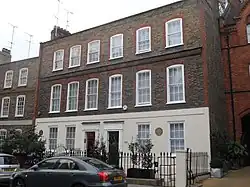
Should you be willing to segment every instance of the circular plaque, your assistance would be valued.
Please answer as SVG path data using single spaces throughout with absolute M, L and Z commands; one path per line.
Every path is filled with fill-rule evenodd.
M 155 133 L 157 136 L 161 136 L 163 133 L 163 129 L 161 128 L 157 128 L 155 129 Z

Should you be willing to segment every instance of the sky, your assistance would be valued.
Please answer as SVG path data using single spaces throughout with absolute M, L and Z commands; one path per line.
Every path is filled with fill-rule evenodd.
M 162 6 L 179 0 L 102 0 L 61 0 L 60 6 L 58 15 L 58 0 L 11 0 L 5 1 L 1 0 L 0 13 L 0 49 L 5 48 L 10 49 L 10 44 L 12 37 L 12 25 L 16 26 L 13 39 L 12 54 L 12 61 L 20 60 L 25 58 L 38 56 L 40 42 L 44 42 L 50 40 L 50 33 L 57 21 L 55 17 L 57 14 L 59 18 L 58 25 L 61 27 L 66 28 L 67 18 L 67 11 L 73 12 L 73 14 L 69 14 L 69 25 L 68 30 L 73 33 L 125 17 L 161 6 Z M 32 35 L 30 49 L 30 55 L 29 52 L 29 44 L 30 36 L 28 35 Z

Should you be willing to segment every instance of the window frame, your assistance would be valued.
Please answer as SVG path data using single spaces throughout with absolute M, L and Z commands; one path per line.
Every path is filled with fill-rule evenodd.
M 99 97 L 99 79 L 97 78 L 89 78 L 91 79 L 86 80 L 85 95 L 85 107 L 84 111 L 87 111 L 98 110 L 98 105 L 99 105 L 98 101 Z M 96 104 L 97 102 L 96 106 L 97 104 L 96 108 L 87 108 L 88 104 L 87 95 L 88 97 L 87 91 L 88 93 L 88 86 L 90 81 L 94 81 L 95 79 L 97 82 L 97 91 Z
M 0 129 L 0 133 L 3 132 L 5 132 L 5 139 L 7 137 L 7 133 L 8 133 L 7 129 Z M 1 143 L 1 139 L 0 141 Z
M 144 69 L 146 70 L 141 70 L 137 72 L 136 73 L 136 103 L 135 107 L 139 107 L 150 106 L 152 105 L 152 81 L 151 70 L 149 69 Z M 139 74 L 142 73 L 146 73 L 144 72 L 149 72 L 150 82 L 149 81 L 150 95 L 150 99 L 149 103 L 143 104 L 144 103 L 140 104 L 139 101 L 139 100 L 138 85 L 139 87 L 138 82 Z
M 67 104 L 66 108 L 66 112 L 77 112 L 78 110 L 79 95 L 79 81 L 73 81 L 68 83 L 67 96 L 67 103 L 65 104 Z M 76 109 L 72 109 L 74 110 L 70 109 L 69 111 L 69 88 L 71 84 L 75 84 L 75 82 L 78 86 L 77 93 L 76 99 L 77 97 L 76 104 Z
M 184 36 L 183 29 L 183 18 L 175 18 L 170 20 L 166 22 L 165 23 L 165 34 L 166 46 L 165 48 L 177 47 L 178 46 L 184 45 L 184 38 L 183 34 Z M 168 29 L 168 24 L 176 21 L 180 21 L 181 29 L 181 41 L 179 44 L 169 45 L 168 43 L 169 39 L 168 32 L 169 34 Z
M 18 85 L 19 87 L 23 86 L 27 86 L 28 80 L 28 68 L 22 68 L 19 70 L 19 74 Z M 23 70 L 27 70 L 26 81 L 26 83 L 25 84 L 21 84 L 22 71 L 25 71 Z
M 151 132 L 152 134 L 151 127 L 152 129 L 151 125 L 152 126 L 150 122 L 140 122 L 135 124 L 137 124 L 137 134 L 138 140 L 152 140 L 152 136 L 151 138 L 152 135 Z M 143 138 L 139 138 L 139 126 L 142 125 L 149 125 L 149 138 L 147 139 L 145 138 L 141 139 Z
M 24 117 L 25 110 L 26 96 L 24 95 L 18 95 L 16 99 L 15 115 L 15 117 Z M 20 98 L 23 97 L 24 99 L 23 110 L 23 114 L 21 115 L 22 114 L 18 114 L 18 99 Z
M 49 126 L 49 134 L 48 139 L 49 143 L 48 141 L 48 146 L 49 150 L 54 151 L 56 151 L 54 149 L 50 149 L 50 141 L 51 139 L 55 140 L 55 138 L 50 138 L 51 132 L 50 130 L 53 129 L 57 129 L 56 138 L 56 149 L 58 146 L 57 147 L 58 143 L 58 136 L 59 128 L 56 126 Z
M 246 32 L 247 38 L 246 36 L 247 40 L 247 43 L 250 44 L 250 23 L 249 23 L 247 24 L 246 25 Z M 248 31 L 248 27 L 249 29 L 249 34 Z
M 179 120 L 181 121 L 170 121 L 166 122 L 168 123 L 168 131 L 169 131 L 168 135 L 169 139 L 168 140 L 169 144 L 168 142 L 169 146 L 169 152 L 171 152 L 171 139 L 174 139 L 172 138 L 171 137 L 171 124 L 175 124 L 178 123 L 178 124 L 182 123 L 183 125 L 183 130 L 184 136 L 183 134 L 184 144 L 184 149 L 182 150 L 185 150 L 187 146 L 186 145 L 186 140 L 185 125 L 185 121 L 183 120 Z M 172 152 L 173 155 L 177 153 L 173 152 Z M 179 139 L 181 139 L 180 137 Z
M 152 39 L 151 32 L 151 26 L 145 26 L 147 27 L 142 27 L 136 30 L 136 55 L 139 54 L 148 53 L 146 52 L 151 52 L 151 43 L 152 41 L 151 37 Z M 143 50 L 143 51 L 141 50 L 140 52 L 139 47 L 139 33 L 142 29 L 143 30 L 145 29 L 149 29 L 149 46 L 148 50 Z
M 73 126 L 70 125 L 69 126 L 65 126 L 66 128 L 65 144 L 65 146 L 68 150 L 67 145 L 67 140 L 70 140 L 68 139 L 72 140 L 73 138 L 67 138 L 68 130 L 67 132 L 68 128 L 74 128 L 75 129 L 74 133 L 74 149 L 76 146 L 76 135 L 77 129 L 75 125 L 71 125 Z
M 61 96 L 62 88 L 62 84 L 54 84 L 56 85 L 52 85 L 51 88 L 50 103 L 50 108 L 49 113 L 60 113 L 61 109 Z M 60 87 L 60 91 L 59 106 L 59 111 L 52 111 L 53 105 L 52 107 L 53 102 L 52 101 L 53 97 L 52 99 L 53 95 L 53 88 L 56 87 L 59 86 Z
M 9 116 L 10 102 L 11 102 L 10 97 L 4 97 L 2 98 L 1 109 L 1 118 L 8 118 Z M 9 101 L 8 108 L 8 115 L 3 115 L 3 106 L 4 102 L 2 102 L 6 99 L 10 100 Z
M 122 108 L 123 98 L 122 99 L 123 95 L 123 75 L 121 74 L 115 74 L 109 77 L 109 94 L 108 105 L 108 109 L 113 109 Z M 111 88 L 112 78 L 117 78 L 115 77 L 120 77 L 121 79 L 121 85 L 120 90 L 121 88 L 121 94 L 120 92 L 121 98 L 120 105 L 118 106 L 111 106 Z
M 87 56 L 87 64 L 92 64 L 101 62 L 100 61 L 100 50 L 101 46 L 100 48 L 101 44 L 100 40 L 93 40 L 88 43 Z M 90 50 L 90 45 L 96 42 L 97 42 L 98 42 L 99 47 L 98 50 L 99 48 L 98 53 L 98 60 L 94 61 L 90 61 L 92 62 L 88 61 L 90 60 L 89 56 Z
M 81 64 L 81 45 L 75 45 L 71 47 L 70 50 L 69 64 L 69 68 L 79 67 Z M 72 65 L 72 57 L 73 49 L 77 47 L 79 47 L 79 52 L 80 50 L 79 55 L 79 64 L 76 65 Z
M 123 58 L 124 42 L 123 37 L 124 37 L 122 33 L 118 34 L 117 34 L 110 37 L 110 58 L 109 56 L 110 60 L 121 58 Z M 114 57 L 112 56 L 113 52 L 112 48 L 113 50 L 112 42 L 114 41 L 112 40 L 116 37 L 121 37 L 121 42 L 122 52 L 120 56 Z
M 64 66 L 64 49 L 60 49 L 54 52 L 53 63 L 53 69 L 52 67 L 53 70 L 51 71 L 55 72 L 58 71 L 63 70 Z M 62 67 L 57 69 L 55 69 L 55 64 L 56 60 L 55 62 L 56 58 L 56 53 L 62 51 L 63 55 L 62 56 Z
M 170 66 L 166 68 L 166 74 L 167 90 L 167 103 L 165 104 L 177 104 L 186 103 L 186 99 L 185 88 L 186 90 L 185 83 L 185 75 L 184 64 L 176 64 L 171 66 Z M 176 67 L 181 67 L 182 73 L 182 77 L 183 77 L 182 81 L 183 87 L 183 100 L 179 101 L 170 101 L 170 96 L 169 81 L 169 70 L 173 68 L 178 68 Z
M 13 82 L 13 74 L 14 74 L 13 70 L 7 70 L 5 73 L 4 86 L 4 88 L 12 88 Z M 11 73 L 11 82 L 10 86 L 7 86 L 6 84 L 7 78 L 6 80 L 7 76 L 8 73 Z

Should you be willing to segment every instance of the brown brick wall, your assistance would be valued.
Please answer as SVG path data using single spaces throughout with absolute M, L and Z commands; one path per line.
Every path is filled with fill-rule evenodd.
M 236 24 L 230 26 L 230 47 L 231 47 L 230 51 L 232 74 L 232 79 L 234 95 L 235 116 L 236 128 L 236 134 L 237 140 L 240 140 L 242 133 L 242 129 L 241 118 L 250 113 L 250 102 L 249 104 L 250 96 L 250 83 L 249 85 L 250 77 L 249 73 L 250 57 L 250 46 L 247 42 L 246 27 L 246 19 L 250 12 L 250 4 L 241 12 L 240 19 L 236 19 Z M 228 121 L 228 129 L 231 135 L 233 135 L 233 126 L 231 104 L 231 100 L 229 92 L 230 90 L 229 74 L 228 63 L 228 56 L 226 47 L 225 33 L 223 33 L 221 38 L 222 42 L 222 58 L 224 66 L 224 81 L 226 94 L 227 104 L 227 110 L 229 118 Z M 226 30 L 222 27 L 222 31 Z
M 0 66 L 0 103 L 1 105 L 2 98 L 5 97 L 9 96 L 11 99 L 10 104 L 9 117 L 7 118 L 0 118 L 0 121 L 5 120 L 27 120 L 27 119 L 31 120 L 33 116 L 34 110 L 34 102 L 36 83 L 38 75 L 38 68 L 39 62 L 38 58 L 30 58 L 32 59 L 27 59 L 19 61 L 2 64 Z M 25 110 L 24 117 L 20 117 L 16 118 L 15 115 L 16 97 L 19 95 L 26 95 Z M 22 68 L 28 68 L 28 81 L 27 86 L 22 87 L 18 87 L 19 71 Z M 13 70 L 13 77 L 12 88 L 9 88 L 5 89 L 4 86 L 5 72 L 9 70 Z M 1 111 L 1 106 L 0 109 Z
M 173 109 L 198 107 L 203 106 L 204 102 L 203 95 L 203 83 L 202 64 L 202 60 L 200 55 L 196 55 L 179 59 L 156 62 L 151 64 L 140 65 L 123 68 L 86 75 L 68 78 L 67 79 L 63 78 L 51 81 L 41 81 L 40 98 L 39 110 L 41 113 L 40 117 L 66 116 L 73 115 L 86 115 L 125 112 L 121 109 L 115 109 L 113 110 L 107 109 L 108 105 L 108 77 L 117 73 L 123 74 L 123 104 L 128 106 L 127 112 L 137 112 L 139 111 Z M 177 63 L 184 64 L 186 81 L 185 80 L 186 96 L 186 104 L 166 105 L 166 67 Z M 136 72 L 144 69 L 151 69 L 152 81 L 152 106 L 148 107 L 135 107 L 135 94 L 136 90 L 135 88 Z M 94 111 L 88 112 L 84 111 L 85 101 L 85 92 L 86 80 L 94 77 L 99 79 L 99 102 L 98 111 Z M 65 113 L 66 107 L 67 87 L 67 83 L 73 81 L 80 81 L 79 103 L 78 112 L 72 113 Z M 61 108 L 61 114 L 48 114 L 49 110 L 50 93 L 50 89 L 53 84 L 57 84 L 59 83 L 63 85 L 62 91 Z

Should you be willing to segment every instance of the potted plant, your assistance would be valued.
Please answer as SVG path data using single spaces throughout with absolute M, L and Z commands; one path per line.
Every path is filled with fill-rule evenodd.
M 210 165 L 211 169 L 211 177 L 214 178 L 222 178 L 224 174 L 223 173 L 223 160 L 218 158 L 219 157 L 214 157 L 216 158 L 212 158 Z
M 131 142 L 129 145 L 129 149 L 131 152 L 131 159 L 132 165 L 133 167 L 128 169 L 127 172 L 127 176 L 133 178 L 137 178 L 154 179 L 155 177 L 155 173 L 153 169 L 151 169 L 153 165 L 153 157 L 151 152 L 153 145 L 150 139 L 145 141 L 142 141 L 138 139 L 137 138 L 136 142 Z M 134 167 L 138 166 L 137 167 L 137 168 Z
M 105 142 L 104 143 L 103 138 L 102 136 L 99 142 L 99 140 L 95 141 L 95 142 L 94 146 L 91 151 L 91 155 L 92 157 L 100 160 L 106 163 L 107 163 L 108 159 L 108 155 Z

